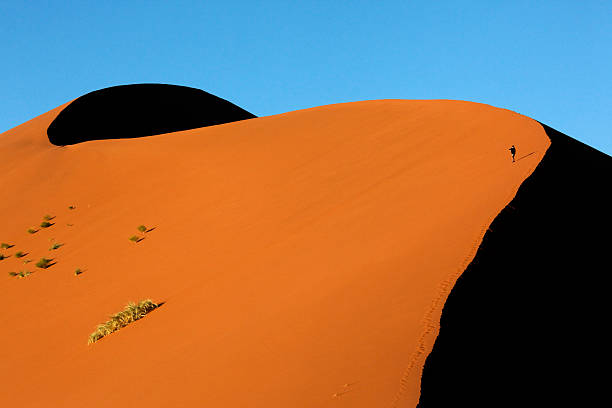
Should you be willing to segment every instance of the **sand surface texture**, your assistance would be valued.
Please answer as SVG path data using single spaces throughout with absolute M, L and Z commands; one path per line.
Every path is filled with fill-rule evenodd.
M 0 367 L 0 406 L 31 407 L 319 407 L 409 407 L 417 404 L 423 363 L 434 342 L 444 301 L 455 281 L 473 257 L 489 224 L 510 200 L 544 155 L 550 143 L 539 123 L 509 111 L 469 102 L 384 100 L 332 105 L 222 125 L 136 139 L 92 141 L 65 147 L 51 146 L 45 131 L 62 106 L 0 135 L 0 241 L 15 245 L 0 252 L 12 256 L 0 261 Z M 140 320 L 88 346 L 88 334 L 129 302 L 148 298 L 165 304 Z M 127 240 L 141 223 L 151 229 L 138 244 Z M 40 257 L 54 258 L 55 264 L 45 270 L 33 266 Z M 53 216 L 50 228 L 38 228 L 45 214 Z M 34 271 L 25 278 L 9 277 L 8 272 Z M 517 163 L 512 163 L 508 147 L 517 145 Z M 56 250 L 48 250 L 53 242 L 65 244 Z M 20 250 L 28 254 L 20 260 L 13 255 Z M 40 230 L 32 235 L 25 231 L 33 226 Z

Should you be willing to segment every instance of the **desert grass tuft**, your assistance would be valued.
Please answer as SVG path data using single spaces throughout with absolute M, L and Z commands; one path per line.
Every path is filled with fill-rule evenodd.
M 79 268 L 78 267 L 75 271 L 75 276 L 77 276 L 83 273 L 83 271 Z
M 49 221 L 53 219 L 54 217 L 50 215 L 48 215 L 48 214 L 44 216 L 43 219 L 45 221 Z
M 145 233 L 147 231 L 147 227 L 145 225 L 141 225 L 137 227 L 138 231 L 142 232 L 140 233 Z
M 27 231 L 28 233 L 33 234 L 37 232 L 38 232 L 38 230 L 33 228 L 29 228 Z
M 13 245 L 6 243 L 1 243 L 0 246 L 0 248 L 4 249 L 8 249 L 12 247 Z
M 40 227 L 45 228 L 47 228 L 53 225 L 53 224 L 47 221 L 43 221 L 40 225 Z
M 96 330 L 89 336 L 88 344 L 92 344 L 104 337 L 122 328 L 135 321 L 140 319 L 153 310 L 160 306 L 149 299 L 138 302 L 138 304 L 131 302 L 120 312 L 110 316 L 110 319 L 106 322 L 97 326 Z
M 25 256 L 27 254 L 22 251 L 19 251 L 15 253 L 15 255 L 17 258 L 21 258 Z
M 0 260 L 4 260 L 5 259 L 9 257 L 5 255 L 0 253 Z
M 14 277 L 16 277 L 23 278 L 28 276 L 33 273 L 29 271 L 22 271 L 18 272 L 9 272 L 9 276 Z
M 55 250 L 59 248 L 65 244 L 54 242 L 49 249 L 51 252 L 51 250 Z
M 35 264 L 36 266 L 36 267 L 44 269 L 45 269 L 52 265 L 51 264 L 52 259 L 42 258 Z
M 70 210 L 74 210 L 76 207 L 77 206 L 71 205 L 67 208 Z
M 138 242 L 140 239 L 141 238 L 135 235 L 134 235 L 130 237 L 129 240 L 134 242 Z

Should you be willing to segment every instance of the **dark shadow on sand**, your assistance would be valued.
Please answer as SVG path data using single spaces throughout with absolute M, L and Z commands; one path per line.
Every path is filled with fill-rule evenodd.
M 443 308 L 440 333 L 423 369 L 419 407 L 484 407 L 597 406 L 596 401 L 606 400 L 609 396 L 605 386 L 599 386 L 602 358 L 609 348 L 603 332 L 609 317 L 610 239 L 601 239 L 601 232 L 612 232 L 610 180 L 612 176 L 612 158 L 543 124 L 552 144 L 531 176 L 523 182 L 514 199 L 494 220 L 475 257 L 454 286 Z
M 521 158 L 516 159 L 516 163 L 517 162 L 523 159 L 536 153 L 535 151 L 532 152 L 527 154 L 520 157 Z

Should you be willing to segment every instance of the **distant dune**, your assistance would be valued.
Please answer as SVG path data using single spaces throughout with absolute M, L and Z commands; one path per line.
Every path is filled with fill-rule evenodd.
M 141 137 L 198 128 L 254 118 L 254 115 L 225 100 L 201 90 L 182 86 L 159 84 L 135 84 L 110 87 L 92 92 L 78 98 L 66 106 L 49 125 L 47 132 L 50 143 L 57 145 L 70 145 L 91 140 L 97 140 Z
M 609 158 L 556 133 L 528 117 L 486 105 L 459 101 L 382 100 L 340 104 L 139 138 L 115 126 L 84 143 L 50 143 L 46 133 L 66 104 L 0 135 L 0 187 L 4 193 L 0 208 L 3 218 L 0 241 L 15 246 L 0 251 L 11 256 L 0 261 L 0 290 L 3 294 L 0 345 L 0 405 L 24 407 L 323 407 L 415 407 L 419 401 L 423 367 L 438 335 L 442 311 L 449 293 L 440 339 L 458 337 L 474 356 L 481 349 L 502 359 L 519 355 L 485 346 L 488 332 L 499 339 L 506 321 L 515 340 L 522 329 L 507 304 L 495 303 L 499 287 L 509 282 L 519 305 L 517 313 L 529 313 L 535 293 L 555 286 L 555 270 L 545 269 L 546 261 L 534 261 L 540 252 L 549 260 L 554 250 L 569 251 L 561 236 L 549 247 L 539 239 L 555 221 L 542 215 L 551 203 L 533 192 L 557 172 L 577 150 L 573 169 L 591 160 L 607 161 L 600 171 L 609 171 Z M 465 391 L 465 401 L 481 386 L 460 377 L 484 356 L 469 358 L 441 348 L 442 362 L 429 362 L 424 374 L 422 406 L 441 406 L 431 394 Z M 137 321 L 88 346 L 87 341 L 94 328 L 131 301 L 150 299 L 163 305 Z M 454 287 L 471 295 L 484 296 L 466 312 L 476 320 L 457 335 L 444 322 L 463 318 L 446 313 L 454 297 L 463 296 Z M 55 264 L 44 270 L 22 260 L 52 258 Z M 82 134 L 95 134 L 96 123 L 78 125 Z M 37 227 L 45 214 L 53 216 L 50 228 Z M 20 269 L 35 272 L 22 278 L 7 275 Z M 485 373 L 478 380 L 487 388 L 494 383 Z M 517 161 L 513 164 L 508 147 L 517 145 Z M 442 378 L 440 368 L 454 372 L 452 380 Z M 588 182 L 580 194 L 590 194 L 593 185 Z M 55 250 L 48 248 L 55 241 L 64 245 Z M 18 250 L 28 254 L 22 259 L 14 255 Z M 561 189 L 547 200 L 561 198 Z M 136 230 L 143 223 L 148 232 Z

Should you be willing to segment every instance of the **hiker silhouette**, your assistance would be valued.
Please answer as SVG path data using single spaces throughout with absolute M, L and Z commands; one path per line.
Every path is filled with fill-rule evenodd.
M 509 147 L 509 150 L 512 155 L 512 161 L 515 162 L 515 159 L 516 149 L 514 145 L 512 145 L 510 149 Z

